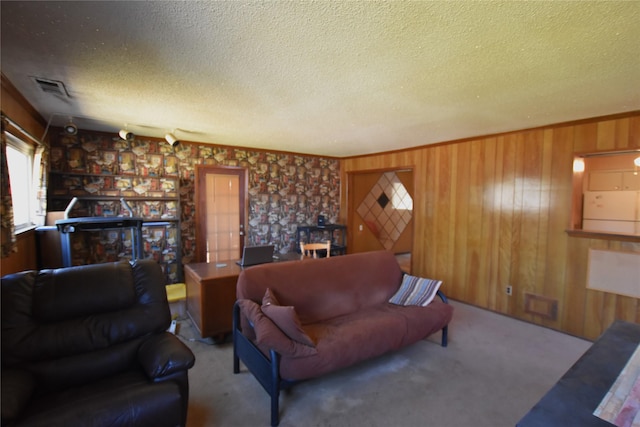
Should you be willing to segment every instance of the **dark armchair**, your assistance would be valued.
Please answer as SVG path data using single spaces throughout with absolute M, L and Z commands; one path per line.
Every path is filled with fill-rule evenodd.
M 185 426 L 188 402 L 188 371 L 195 363 L 194 355 L 179 339 L 166 331 L 171 321 L 162 272 L 158 264 L 149 259 L 132 263 L 121 262 L 37 271 L 27 271 L 2 277 L 1 288 L 2 330 L 1 343 L 2 371 L 1 386 L 2 426 Z

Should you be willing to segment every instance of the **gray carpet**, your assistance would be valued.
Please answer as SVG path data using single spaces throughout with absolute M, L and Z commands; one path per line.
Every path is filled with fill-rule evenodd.
M 464 304 L 452 301 L 455 311 L 451 325 L 449 346 L 444 348 L 439 345 L 440 333 L 393 354 L 389 354 L 324 377 L 304 382 L 281 394 L 280 403 L 281 426 L 375 426 L 488 427 L 513 426 L 590 346 L 590 342 Z M 190 371 L 190 400 L 187 427 L 232 426 L 268 426 L 270 421 L 270 403 L 268 395 L 243 365 L 240 374 L 232 374 L 232 347 L 230 343 L 213 345 L 207 340 L 197 340 L 189 321 L 181 320 L 179 335 L 196 354 L 196 364 Z

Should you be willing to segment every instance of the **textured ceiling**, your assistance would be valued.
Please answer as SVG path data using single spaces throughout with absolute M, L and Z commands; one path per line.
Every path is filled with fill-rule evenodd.
M 71 117 L 82 128 L 115 132 L 125 126 L 138 135 L 161 137 L 170 130 L 183 140 L 289 151 L 339 157 L 385 151 L 610 114 L 640 110 L 640 1 L 554 2 L 307 2 L 209 1 L 30 2 L 1 1 L 1 64 L 3 73 L 46 119 L 59 126 Z M 69 99 L 42 92 L 32 80 L 32 76 L 65 82 Z

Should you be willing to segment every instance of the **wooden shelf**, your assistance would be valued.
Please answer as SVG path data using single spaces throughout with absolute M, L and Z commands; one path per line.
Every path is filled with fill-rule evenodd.
M 591 231 L 587 230 L 573 230 L 569 229 L 565 231 L 569 236 L 573 237 L 586 238 L 608 240 L 622 241 L 635 242 L 640 242 L 640 235 L 633 235 L 612 233 Z
M 123 198 L 127 201 L 178 201 L 178 197 L 163 197 L 141 196 L 97 196 L 93 196 L 79 195 L 75 196 L 71 195 L 53 195 L 48 198 L 54 200 L 70 200 L 77 196 L 78 201 L 118 201 Z

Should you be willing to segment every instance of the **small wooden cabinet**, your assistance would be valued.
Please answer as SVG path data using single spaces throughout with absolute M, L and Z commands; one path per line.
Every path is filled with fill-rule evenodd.
M 628 171 L 623 173 L 623 179 L 622 190 L 640 190 L 640 172 L 634 172 Z
M 211 263 L 200 263 L 188 264 L 184 266 L 186 290 L 186 305 L 187 313 L 195 327 L 202 337 L 214 337 L 219 339 L 232 331 L 232 314 L 233 306 L 236 300 L 236 283 L 242 268 L 233 261 L 229 261 L 221 264 Z
M 192 263 L 184 266 L 186 290 L 186 305 L 187 313 L 201 337 L 212 337 L 219 340 L 232 331 L 232 316 L 233 306 L 236 300 L 236 288 L 237 280 L 243 268 L 236 264 L 235 259 L 218 263 Z M 276 262 L 282 262 L 299 260 L 300 256 L 296 253 L 282 254 Z
M 640 173 L 636 173 L 635 171 L 594 171 L 589 174 L 588 191 L 609 191 L 632 190 L 640 190 Z
M 621 190 L 622 186 L 622 176 L 621 172 L 600 171 L 598 172 L 590 172 L 589 177 L 588 189 L 591 191 L 610 191 Z

